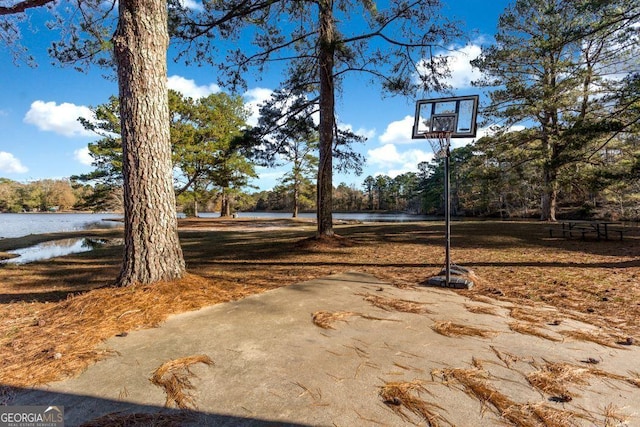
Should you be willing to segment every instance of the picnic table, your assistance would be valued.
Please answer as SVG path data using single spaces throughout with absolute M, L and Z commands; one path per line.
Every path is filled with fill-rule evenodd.
M 613 230 L 609 228 L 609 226 L 616 225 L 622 225 L 622 223 L 614 221 L 609 221 L 569 220 L 561 220 L 559 223 L 561 227 L 562 237 L 573 237 L 574 233 L 580 233 L 582 239 L 584 240 L 586 234 L 590 234 L 592 233 L 596 235 L 597 240 L 606 239 L 604 240 L 609 240 L 609 231 L 620 233 L 620 240 L 622 240 L 624 230 L 618 229 Z M 552 235 L 552 231 L 550 228 L 550 235 Z

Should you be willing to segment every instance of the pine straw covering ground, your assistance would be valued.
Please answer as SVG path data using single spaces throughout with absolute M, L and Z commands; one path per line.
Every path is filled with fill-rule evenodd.
M 109 354 L 98 346 L 105 339 L 137 329 L 158 326 L 168 315 L 240 298 L 248 295 L 334 273 L 353 271 L 368 272 L 399 287 L 418 285 L 441 269 L 444 257 L 443 223 L 359 224 L 335 226 L 342 238 L 334 242 L 313 242 L 314 225 L 304 221 L 282 220 L 240 220 L 200 219 L 181 222 L 181 239 L 189 274 L 181 281 L 121 289 L 105 287 L 116 277 L 120 265 L 121 247 L 108 247 L 91 252 L 20 266 L 0 265 L 0 384 L 22 386 L 46 383 L 79 373 L 89 364 Z M 603 333 L 614 342 L 623 338 L 636 344 L 640 336 L 640 235 L 637 230 L 625 234 L 623 241 L 582 241 L 548 237 L 547 224 L 532 222 L 455 222 L 452 227 L 452 259 L 457 264 L 472 268 L 480 279 L 472 290 L 459 292 L 472 298 L 509 300 L 534 307 L 543 304 L 558 307 L 561 317 L 574 318 L 604 327 Z M 0 252 L 25 245 L 25 239 L 1 239 Z M 101 237 L 117 237 L 118 231 L 108 231 Z M 37 237 L 46 241 L 53 236 Z
M 432 371 L 432 376 L 439 379 L 448 386 L 462 389 L 465 393 L 481 402 L 498 415 L 511 422 L 516 427 L 536 427 L 542 425 L 550 427 L 565 427 L 575 425 L 571 420 L 582 416 L 570 411 L 549 406 L 545 404 L 519 404 L 492 386 L 488 379 L 488 374 L 480 366 L 468 369 L 456 368 L 441 369 Z

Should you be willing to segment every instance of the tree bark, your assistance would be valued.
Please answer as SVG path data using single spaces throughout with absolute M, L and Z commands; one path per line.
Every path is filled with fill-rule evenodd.
M 123 266 L 116 283 L 121 287 L 136 283 L 147 284 L 163 280 L 172 280 L 182 277 L 185 271 L 185 265 L 177 231 L 177 219 L 175 197 L 173 188 L 166 65 L 168 43 L 167 4 L 162 0 L 119 0 L 119 22 L 114 38 L 114 54 L 116 60 L 119 86 L 124 186 L 124 217 L 125 237 Z
M 556 221 L 557 197 L 557 172 L 548 166 L 545 166 L 544 175 L 544 188 L 541 203 L 541 220 L 548 221 Z
M 230 197 L 227 191 L 227 188 L 222 188 L 221 197 L 221 207 L 220 216 L 223 217 L 227 217 L 231 216 L 230 199 Z
M 300 183 L 297 176 L 295 176 L 294 179 L 293 200 L 293 211 L 292 215 L 293 219 L 298 217 L 299 209 L 299 199 L 300 187 Z
M 335 104 L 334 81 L 334 25 L 331 0 L 319 0 L 320 26 L 319 59 L 320 94 L 319 107 L 320 120 L 319 125 L 319 159 L 317 185 L 317 237 L 330 236 L 334 235 L 332 220 L 332 153 L 335 119 Z

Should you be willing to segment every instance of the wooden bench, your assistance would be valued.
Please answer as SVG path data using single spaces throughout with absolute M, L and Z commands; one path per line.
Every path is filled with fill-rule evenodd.
M 609 233 L 618 233 L 621 241 L 623 240 L 623 234 L 630 230 L 626 229 L 608 229 Z
M 562 235 L 563 238 L 570 238 L 574 237 L 574 233 L 579 234 L 582 240 L 586 240 L 586 235 L 592 233 L 597 235 L 596 230 L 591 227 L 574 227 L 570 230 L 565 228 L 565 229 L 558 227 L 549 227 L 548 229 L 551 239 L 554 235 L 554 231 L 558 236 Z
M 569 230 L 569 237 L 573 237 L 573 233 L 581 233 L 581 239 L 584 240 L 587 233 L 593 233 L 597 235 L 597 231 L 593 228 L 588 226 L 576 226 Z
M 550 227 L 547 229 L 549 233 L 549 237 L 553 237 L 554 232 L 557 232 L 558 234 L 562 234 L 562 237 L 566 237 L 566 230 L 564 230 L 558 226 L 554 227 Z
M 598 240 L 609 240 L 609 234 L 613 239 L 613 236 L 618 235 L 621 242 L 624 238 L 625 233 L 629 233 L 633 230 L 627 227 L 617 228 L 607 228 L 606 226 L 596 225 L 597 226 L 582 224 L 578 225 L 574 225 L 570 228 L 562 225 L 563 224 L 555 224 L 546 228 L 549 233 L 549 237 L 553 238 L 554 234 L 559 237 L 560 235 L 564 238 L 571 238 L 580 236 L 581 240 L 585 240 L 587 235 L 593 233 Z

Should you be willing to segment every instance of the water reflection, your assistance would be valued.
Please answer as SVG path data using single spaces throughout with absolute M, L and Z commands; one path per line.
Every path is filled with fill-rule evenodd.
M 118 221 L 123 216 L 116 214 L 61 213 L 0 213 L 0 237 L 7 238 L 11 238 L 25 236 L 31 234 L 39 234 L 92 229 L 99 228 L 101 229 L 122 227 L 122 223 Z
M 9 252 L 20 256 L 1 261 L 0 263 L 23 264 L 76 253 L 86 252 L 104 246 L 107 240 L 101 239 L 79 238 L 71 238 L 44 242 L 30 247 L 9 251 Z
M 334 220 L 356 221 L 363 222 L 404 222 L 427 221 L 435 221 L 443 219 L 433 216 L 403 213 L 353 212 L 333 212 L 332 216 Z M 291 218 L 293 213 L 289 212 L 272 211 L 264 212 L 256 211 L 258 212 L 237 212 L 236 215 L 240 218 L 249 218 L 272 219 Z M 220 217 L 220 212 L 200 212 L 197 217 L 204 218 L 216 218 Z M 309 212 L 304 212 L 299 214 L 300 218 L 316 219 L 316 213 Z M 178 219 L 187 217 L 182 213 L 178 213 Z

